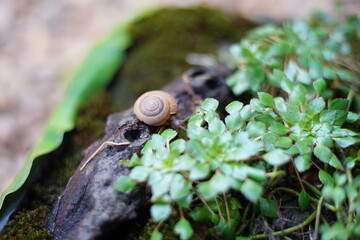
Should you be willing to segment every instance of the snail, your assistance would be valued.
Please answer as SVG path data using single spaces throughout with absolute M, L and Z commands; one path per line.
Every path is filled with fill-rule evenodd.
M 154 126 L 158 126 L 166 124 L 170 124 L 173 128 L 178 129 L 185 129 L 183 126 L 184 122 L 188 120 L 191 116 L 188 117 L 182 120 L 178 120 L 175 116 L 178 112 L 178 107 L 177 102 L 175 98 L 169 94 L 163 91 L 149 91 L 140 96 L 136 101 L 134 107 L 134 112 L 138 119 L 148 125 Z M 110 145 L 121 146 L 131 144 L 128 142 L 124 142 L 118 143 L 110 141 L 104 141 L 101 145 L 85 162 L 80 169 L 81 172 L 85 167 L 105 146 Z
M 153 126 L 158 126 L 166 124 L 170 124 L 171 125 L 176 121 L 174 117 L 178 112 L 178 107 L 177 102 L 175 98 L 169 94 L 163 91 L 149 91 L 140 96 L 136 101 L 134 105 L 134 112 L 138 119 L 148 125 Z

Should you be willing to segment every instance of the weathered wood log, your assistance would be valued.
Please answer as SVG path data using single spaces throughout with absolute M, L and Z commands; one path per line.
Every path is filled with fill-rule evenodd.
M 129 195 L 114 191 L 114 183 L 119 176 L 129 174 L 129 169 L 119 164 L 121 160 L 129 159 L 133 153 L 138 153 L 147 140 L 151 138 L 151 134 L 158 131 L 159 127 L 151 127 L 140 122 L 133 113 L 132 109 L 129 110 L 109 116 L 107 123 L 105 136 L 91 145 L 88 149 L 85 157 L 68 183 L 62 195 L 59 199 L 48 221 L 48 228 L 57 240 L 74 239 L 94 239 L 115 227 L 127 228 L 128 223 L 136 220 L 139 209 L 148 206 L 148 195 L 145 185 L 139 185 Z M 228 89 L 224 81 L 226 73 L 207 69 L 200 68 L 190 70 L 180 78 L 163 89 L 176 98 L 179 110 L 177 116 L 180 120 L 192 114 L 197 104 L 204 98 L 213 97 L 224 103 L 229 95 Z M 80 168 L 88 158 L 104 141 L 121 142 L 130 142 L 130 145 L 122 146 L 107 146 L 94 157 L 81 172 Z

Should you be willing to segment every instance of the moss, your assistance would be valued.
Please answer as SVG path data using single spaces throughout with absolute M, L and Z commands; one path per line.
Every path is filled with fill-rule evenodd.
M 4 229 L 0 236 L 0 240 L 41 240 L 52 239 L 50 233 L 45 230 L 46 219 L 47 215 L 47 211 L 45 207 L 40 207 L 31 211 L 25 210 L 18 212 L 16 216 L 12 219 Z
M 187 54 L 192 53 L 200 53 L 215 54 L 222 43 L 228 43 L 238 41 L 245 32 L 255 25 L 245 20 L 233 19 L 219 10 L 201 7 L 193 8 L 162 9 L 157 11 L 149 17 L 143 19 L 133 24 L 130 29 L 131 35 L 135 38 L 135 43 L 129 54 L 120 76 L 121 80 L 118 93 L 119 94 L 118 101 L 123 102 L 132 103 L 137 96 L 150 89 L 157 89 L 179 76 L 185 71 L 193 66 L 189 65 L 186 61 Z M 132 94 L 129 95 L 129 89 Z

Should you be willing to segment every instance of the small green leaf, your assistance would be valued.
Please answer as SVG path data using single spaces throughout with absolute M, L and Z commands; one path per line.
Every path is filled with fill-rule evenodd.
M 304 86 L 300 84 L 299 84 L 297 85 L 296 85 L 290 95 L 290 99 L 298 105 L 300 106 L 304 105 L 305 102 L 306 90 Z
M 226 129 L 225 124 L 220 119 L 216 118 L 214 118 L 209 124 L 208 128 L 210 132 L 215 134 L 217 135 L 221 135 Z
M 308 106 L 306 111 L 306 115 L 310 117 L 312 117 L 316 114 L 319 113 L 325 109 L 325 103 L 324 99 L 320 97 L 321 98 L 316 98 L 311 101 Z
M 170 187 L 170 183 L 172 182 L 173 175 L 171 174 L 166 174 L 164 175 L 160 174 L 158 181 L 154 181 L 154 179 L 151 179 L 152 181 L 150 182 L 151 175 L 150 174 L 149 181 L 150 186 L 151 184 L 152 199 L 156 199 L 163 196 L 164 194 L 168 193 Z M 153 171 L 152 173 L 154 173 Z
M 311 167 L 311 156 L 308 154 L 304 155 L 300 155 L 296 157 L 294 162 L 295 162 L 296 169 L 300 172 L 303 172 L 307 170 Z
M 277 139 L 275 143 L 275 147 L 286 149 L 290 147 L 292 144 L 292 140 L 288 137 L 281 137 L 277 138 Z
M 261 101 L 264 105 L 268 107 L 275 108 L 275 104 L 274 99 L 270 94 L 263 92 L 258 92 L 258 96 Z
M 265 198 L 260 198 L 259 200 L 260 210 L 262 214 L 263 215 L 267 217 L 277 217 L 277 211 L 278 209 L 277 202 L 273 200 Z
M 333 142 L 332 138 L 328 135 L 325 136 L 316 138 L 318 139 L 317 140 L 318 144 L 325 146 L 330 148 L 331 147 L 333 146 Z
M 347 111 L 341 110 L 337 110 L 335 111 L 336 113 L 335 120 L 333 124 L 336 126 L 341 126 L 346 120 L 347 115 Z
M 209 183 L 210 182 L 203 182 L 199 184 L 198 183 L 197 188 L 198 190 L 201 195 L 206 200 L 211 200 L 217 196 L 216 192 L 214 191 Z
M 234 101 L 232 102 L 225 107 L 225 110 L 230 114 L 232 114 L 236 112 L 240 112 L 241 108 L 242 110 L 243 104 L 243 103 L 238 101 Z
M 190 184 L 184 179 L 182 175 L 178 174 L 176 174 L 171 183 L 170 188 L 170 195 L 173 200 L 180 200 L 185 198 L 190 192 Z
M 214 111 L 213 110 L 209 110 L 205 115 L 204 118 L 206 122 L 210 123 L 213 119 L 218 118 L 216 119 L 220 119 L 219 115 Z
M 217 194 L 227 192 L 230 186 L 230 177 L 223 175 L 225 174 L 220 173 L 216 173 L 210 180 L 209 182 L 210 186 L 215 193 Z
M 172 151 L 176 152 L 180 154 L 184 152 L 186 149 L 186 143 L 184 139 L 178 139 L 170 143 L 170 147 L 171 151 Z
M 127 167 L 131 168 L 132 167 L 136 166 L 140 164 L 140 159 L 136 153 L 134 153 L 131 158 L 128 164 L 127 163 Z
M 218 100 L 217 100 L 213 98 L 208 98 L 206 99 L 205 99 L 200 108 L 201 112 L 205 114 L 209 111 L 211 110 L 216 111 L 217 108 L 219 104 Z
M 269 127 L 273 125 L 275 121 L 274 117 L 270 114 L 262 114 L 257 116 L 256 115 L 255 120 L 258 121 L 262 122 L 266 124 L 266 127 Z
M 128 176 L 120 176 L 116 181 L 114 186 L 115 190 L 120 192 L 129 193 L 133 190 L 136 185 L 136 182 Z
M 177 133 L 175 130 L 171 129 L 166 129 L 162 134 L 161 132 L 161 136 L 163 136 L 164 137 L 166 141 L 170 141 L 174 138 L 176 137 Z
M 164 147 L 166 143 L 164 137 L 160 135 L 156 134 L 153 134 L 152 137 L 152 141 L 151 139 L 152 144 L 152 148 L 155 150 L 159 149 Z
M 203 116 L 199 114 L 197 114 L 193 115 L 190 119 L 189 118 L 188 125 L 192 125 L 199 126 L 199 127 L 203 124 L 204 120 L 204 117 Z
M 360 119 L 360 114 L 359 114 L 352 112 L 348 112 L 346 120 L 346 122 L 353 123 Z
M 301 155 L 310 153 L 312 149 L 308 145 L 306 142 L 307 141 L 301 140 L 300 140 L 295 143 L 295 144 L 299 151 Z
M 309 206 L 310 202 L 309 196 L 308 195 L 305 190 L 302 190 L 299 196 L 298 200 L 300 209 L 303 210 L 304 210 Z
M 336 128 L 332 131 L 331 136 L 336 137 L 340 137 L 355 136 L 359 135 L 359 134 L 351 130 L 342 128 Z
M 149 172 L 149 171 L 148 167 L 142 166 L 137 166 L 132 169 L 130 174 L 129 175 L 130 178 L 134 180 L 141 181 L 143 181 L 147 179 Z
M 293 90 L 294 86 L 294 85 L 289 79 L 285 78 L 286 79 L 281 80 L 280 85 L 281 89 L 288 93 L 289 93 Z
M 335 154 L 332 154 L 330 159 L 329 161 L 329 165 L 335 168 L 342 170 L 344 170 L 342 165 L 338 158 L 337 158 Z
M 269 129 L 271 131 L 281 136 L 287 134 L 289 131 L 290 130 L 281 123 L 277 122 L 273 124 Z
M 205 178 L 208 177 L 208 176 L 210 172 L 210 168 L 208 164 L 204 163 L 196 163 L 190 171 L 189 178 L 192 180 L 200 180 Z
M 312 78 L 318 78 L 322 76 L 323 76 L 323 62 L 313 58 L 310 58 L 309 61 L 309 72 Z
M 179 235 L 181 240 L 186 240 L 190 238 L 193 234 L 193 230 L 189 221 L 184 218 L 181 218 L 174 227 L 174 232 Z
M 163 236 L 162 237 L 162 233 L 158 232 L 160 231 L 154 230 L 151 235 L 151 236 L 150 240 L 162 240 Z
M 160 221 L 165 220 L 170 216 L 171 212 L 171 208 L 170 204 L 153 204 L 151 207 L 150 211 L 152 218 L 155 222 L 159 222 Z
M 313 86 L 318 96 L 320 96 L 326 87 L 326 83 L 324 79 L 320 78 L 318 79 L 317 80 L 313 82 Z
M 358 143 L 360 142 L 360 138 L 356 137 L 343 137 L 341 138 L 333 138 L 337 144 L 338 145 L 343 148 L 346 148 L 353 144 Z
M 287 110 L 287 109 L 284 99 L 280 97 L 276 97 L 274 100 L 276 108 L 279 112 L 286 112 Z
M 297 81 L 305 84 L 308 85 L 311 83 L 311 78 L 310 74 L 306 71 L 298 71 L 297 77 Z
M 335 99 L 330 103 L 329 108 L 329 110 L 342 110 L 346 111 L 349 103 L 349 100 L 345 99 Z
M 295 156 L 295 155 L 299 154 L 299 152 L 296 146 L 294 145 L 291 146 L 291 147 L 285 150 L 285 152 L 289 155 Z
M 266 129 L 266 125 L 262 122 L 252 121 L 247 124 L 246 130 L 249 135 L 249 137 L 255 137 L 253 138 L 260 136 L 264 134 Z
M 321 170 L 320 170 L 318 175 L 319 177 L 319 181 L 320 179 L 321 183 L 325 185 L 325 184 L 329 184 L 332 185 L 336 182 L 335 181 L 332 176 L 325 171 Z
M 317 158 L 322 161 L 326 163 L 328 163 L 331 157 L 332 157 L 332 153 L 330 149 L 328 147 L 321 145 L 317 145 L 314 150 L 314 153 Z
M 262 195 L 263 189 L 261 185 L 256 182 L 252 180 L 248 179 L 243 184 L 240 189 L 241 193 L 250 201 L 254 202 Z
M 193 218 L 192 219 L 198 222 L 211 220 L 211 214 L 207 208 L 203 205 L 202 205 L 195 207 L 196 208 L 192 211 L 191 211 L 189 215 Z
M 237 130 L 241 128 L 244 124 L 241 118 L 241 116 L 240 112 L 236 112 L 229 115 L 225 118 L 225 122 L 228 129 L 232 132 Z
M 266 162 L 267 162 L 271 165 L 275 166 L 279 166 L 284 164 L 290 160 L 290 156 L 283 151 L 283 150 L 280 149 L 276 149 L 264 155 L 264 158 Z
M 243 107 L 240 112 L 242 120 L 245 121 L 249 120 L 249 119 L 251 116 L 251 109 L 250 105 L 247 105 Z
M 284 112 L 280 114 L 282 118 L 285 122 L 290 124 L 292 125 L 300 121 L 303 117 L 303 116 L 300 112 L 296 112 L 291 111 L 287 112 Z

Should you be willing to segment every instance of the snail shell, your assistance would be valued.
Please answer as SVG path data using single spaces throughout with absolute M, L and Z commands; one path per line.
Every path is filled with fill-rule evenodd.
M 153 126 L 157 126 L 162 125 L 168 121 L 171 115 L 175 115 L 178 111 L 177 103 L 174 97 L 167 93 L 162 91 L 149 91 L 140 96 L 136 101 L 134 107 L 134 112 L 138 119 L 143 122 L 149 125 Z

